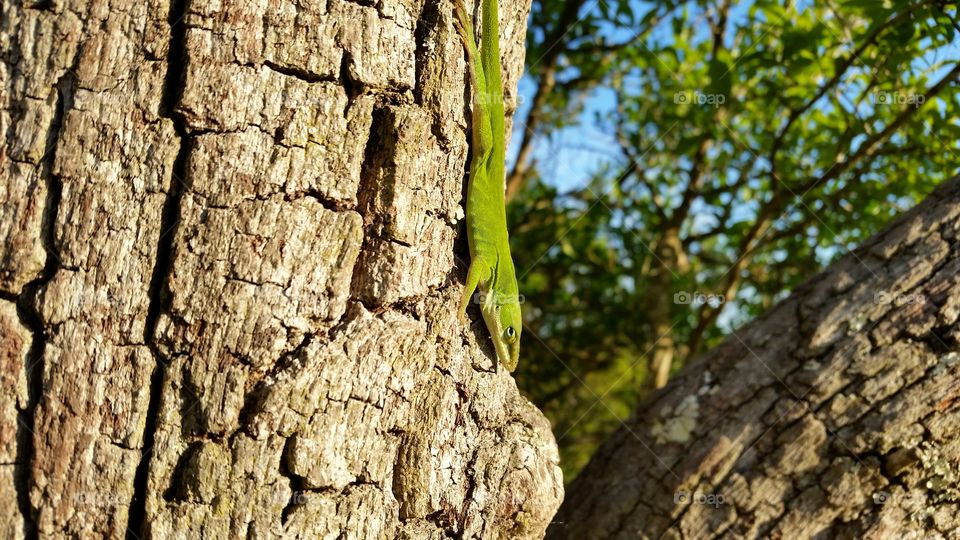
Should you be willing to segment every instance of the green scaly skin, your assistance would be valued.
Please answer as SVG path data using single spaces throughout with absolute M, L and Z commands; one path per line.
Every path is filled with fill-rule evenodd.
M 455 0 L 455 24 L 466 51 L 469 75 L 473 87 L 472 134 L 472 157 L 466 207 L 467 234 L 471 257 L 466 284 L 459 308 L 460 319 L 466 322 L 466 309 L 474 293 L 478 288 L 482 315 L 494 343 L 498 362 L 512 372 L 517 367 L 522 326 L 520 300 L 515 270 L 510 251 L 506 221 L 504 185 L 505 175 L 505 117 L 501 75 L 497 0 L 482 0 L 481 44 L 479 51 L 474 39 L 474 30 L 462 0 Z

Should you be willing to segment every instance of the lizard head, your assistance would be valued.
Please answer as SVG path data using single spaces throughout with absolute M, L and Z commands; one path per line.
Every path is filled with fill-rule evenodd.
M 509 295 L 490 293 L 481 310 L 487 327 L 493 340 L 498 361 L 510 372 L 514 371 L 519 361 L 520 337 L 522 329 L 522 320 L 519 295 L 515 294 Z

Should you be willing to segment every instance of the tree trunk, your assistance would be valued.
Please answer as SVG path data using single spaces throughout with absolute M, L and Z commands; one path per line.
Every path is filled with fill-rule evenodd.
M 3 537 L 262 538 L 539 538 L 563 495 L 556 446 L 545 417 L 519 395 L 510 375 L 492 370 L 493 355 L 482 323 L 465 329 L 455 321 L 467 249 L 458 222 L 467 153 L 465 63 L 452 23 L 452 4 L 438 0 L 271 2 L 41 0 L 29 3 L 4 1 L 0 18 L 2 105 L 0 112 L 0 230 L 4 239 L 0 270 L 0 532 Z M 502 6 L 505 77 L 512 96 L 522 68 L 527 0 Z
M 960 431 L 960 182 L 956 178 L 865 244 L 799 288 L 763 317 L 739 330 L 716 349 L 700 357 L 608 439 L 568 490 L 568 496 L 547 535 L 549 539 L 632 538 L 960 538 Z
M 652 267 L 648 274 L 644 295 L 646 315 L 650 322 L 653 344 L 649 349 L 648 372 L 645 383 L 651 388 L 656 389 L 664 387 L 668 382 L 673 362 L 676 344 L 673 338 L 673 331 L 675 324 L 671 322 L 672 304 L 679 302 L 690 302 L 690 298 L 682 299 L 670 293 L 673 289 L 672 278 L 677 273 L 686 273 L 689 269 L 689 263 L 679 237 L 679 230 L 674 226 L 665 230 L 656 243 L 653 253 L 655 260 L 650 263 Z M 693 292 L 680 294 L 692 295 Z

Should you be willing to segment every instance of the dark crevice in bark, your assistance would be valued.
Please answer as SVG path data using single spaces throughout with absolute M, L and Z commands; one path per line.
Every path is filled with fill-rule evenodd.
M 345 331 L 350 321 L 355 317 L 358 310 L 366 309 L 362 302 L 352 299 L 348 299 L 347 308 L 335 324 L 325 331 L 325 336 L 322 332 L 317 341 L 321 339 L 329 343 L 334 341 L 339 337 L 341 333 Z M 352 283 L 351 288 L 352 291 Z
M 955 325 L 944 325 L 932 328 L 928 333 L 920 337 L 919 340 L 927 345 L 934 354 L 941 356 L 954 352 L 960 348 L 960 344 L 951 334 Z
M 438 27 L 443 19 L 441 13 L 441 2 L 437 0 L 427 0 L 422 9 L 414 30 L 416 58 L 430 58 L 437 44 L 439 37 Z M 429 82 L 427 73 L 431 68 L 429 62 L 416 62 L 415 67 L 415 80 L 413 90 L 413 103 L 421 107 L 429 108 L 424 96 L 424 82 Z M 454 151 L 454 144 L 443 130 L 444 118 L 434 110 L 431 126 L 431 132 L 442 150 L 447 153 Z
M 144 330 L 144 341 L 150 349 L 156 362 L 150 384 L 150 396 L 146 417 L 141 458 L 134 475 L 134 492 L 130 508 L 126 536 L 128 540 L 135 540 L 143 537 L 148 489 L 149 467 L 154 445 L 166 366 L 164 359 L 155 341 L 157 321 L 169 297 L 164 287 L 172 265 L 175 230 L 179 219 L 182 194 L 185 190 L 187 162 L 191 147 L 191 142 L 185 118 L 175 109 L 181 94 L 186 68 L 186 25 L 183 21 L 188 7 L 188 0 L 173 0 L 168 15 L 171 34 L 167 60 L 167 70 L 162 101 L 164 116 L 170 119 L 180 140 L 179 150 L 174 162 L 169 189 L 162 213 L 156 257 L 149 287 L 149 305 Z
M 379 2 L 376 0 L 345 0 L 346 2 L 360 6 L 364 7 L 373 8 L 377 9 L 379 15 L 384 18 L 380 8 Z
M 381 156 L 390 151 L 386 134 L 388 123 L 388 111 L 380 106 L 375 106 L 372 111 L 370 127 L 360 171 L 360 181 L 358 189 L 358 202 L 355 210 L 361 215 L 364 227 L 363 236 L 358 257 L 358 261 L 353 270 L 350 283 L 350 300 L 356 302 L 372 313 L 379 312 L 379 307 L 370 305 L 355 287 L 363 270 L 359 262 L 370 249 L 372 239 L 377 237 L 375 223 L 376 215 L 370 210 L 374 203 L 371 199 L 377 195 L 380 191 L 379 171 L 384 168 Z M 343 77 L 346 81 L 346 60 L 344 60 L 343 69 Z M 346 324 L 347 318 L 337 325 Z M 349 308 L 344 316 L 350 315 Z
M 426 0 L 414 29 L 415 48 L 415 58 L 420 59 L 430 58 L 430 48 L 435 46 L 435 39 L 432 31 L 436 26 L 439 19 L 439 2 L 435 0 Z M 423 83 L 428 67 L 428 62 L 415 62 L 414 104 L 424 106 Z
M 306 483 L 305 479 L 292 473 L 289 469 L 287 462 L 290 458 L 293 436 L 287 438 L 281 457 L 280 464 L 280 475 L 288 479 L 290 483 L 291 495 L 290 499 L 281 511 L 281 523 L 286 524 L 291 514 L 297 507 L 305 502 L 302 497 L 306 489 Z
M 168 502 L 178 502 L 189 500 L 189 495 L 185 490 L 184 485 L 181 481 L 185 476 L 191 460 L 202 447 L 202 443 L 197 442 L 193 442 L 180 456 L 172 471 L 169 484 L 163 491 L 161 495 L 164 500 Z
M 54 3 L 53 0 L 39 0 L 31 4 L 24 5 L 23 7 L 26 9 L 30 9 L 40 11 L 52 11 L 54 7 Z
M 180 97 L 186 72 L 186 33 L 187 27 L 184 19 L 187 13 L 189 0 L 172 0 L 168 21 L 171 32 L 171 37 L 168 49 L 167 70 L 164 83 L 162 104 L 166 117 L 173 120 L 178 131 L 185 126 L 183 116 L 175 110 Z
M 43 391 L 44 354 L 48 337 L 47 329 L 37 307 L 38 294 L 52 279 L 60 265 L 60 259 L 56 247 L 56 224 L 63 188 L 61 179 L 53 173 L 59 137 L 64 121 L 65 113 L 72 105 L 72 94 L 74 85 L 73 70 L 68 70 L 56 84 L 57 100 L 54 114 L 47 136 L 43 161 L 39 164 L 43 178 L 47 178 L 47 193 L 41 227 L 41 239 L 46 252 L 45 264 L 38 277 L 25 285 L 16 300 L 17 312 L 21 323 L 31 331 L 32 342 L 26 357 L 25 373 L 28 393 L 28 404 L 18 415 L 15 479 L 19 511 L 23 517 L 25 538 L 31 540 L 40 537 L 35 514 L 29 499 L 29 492 L 33 482 L 31 465 L 35 454 L 34 437 L 37 410 Z
M 285 353 L 276 361 L 271 369 L 265 374 L 260 382 L 266 381 L 270 382 L 283 373 L 289 371 L 299 363 L 303 364 L 307 359 L 305 352 L 312 342 L 314 338 L 314 333 L 306 333 L 301 341 L 297 346 Z
M 360 172 L 360 183 L 358 187 L 358 198 L 357 211 L 361 214 L 365 225 L 369 225 L 373 218 L 370 208 L 373 204 L 371 200 L 379 191 L 380 180 L 379 173 L 384 167 L 382 156 L 389 155 L 391 141 L 389 141 L 387 134 L 389 127 L 388 111 L 380 106 L 375 106 L 371 113 L 371 122 Z
M 26 373 L 28 396 L 28 403 L 26 408 L 18 412 L 16 459 L 14 474 L 17 492 L 18 508 L 24 520 L 24 531 L 26 539 L 35 539 L 39 537 L 37 525 L 29 497 L 29 492 L 33 482 L 31 467 L 35 449 L 33 437 L 36 410 L 42 391 L 42 363 L 46 339 L 42 321 L 31 306 L 26 306 L 27 302 L 21 302 L 16 306 L 22 324 L 31 330 L 32 342 L 26 358 Z
M 457 510 L 455 522 L 450 524 L 450 528 L 456 527 L 454 530 L 458 536 L 463 534 L 468 524 L 470 506 L 474 499 L 474 494 L 480 481 L 478 478 L 482 473 L 476 469 L 479 458 L 479 448 L 475 448 L 465 468 L 465 476 L 466 486 L 462 508 Z M 469 399 L 459 383 L 457 383 L 456 388 L 458 396 L 457 413 L 458 418 L 457 423 L 461 422 L 459 418 L 465 405 Z M 468 408 L 467 414 L 471 414 Z
M 254 419 L 259 411 L 258 407 L 267 391 L 281 374 L 293 371 L 298 364 L 302 366 L 307 360 L 305 352 L 316 336 L 312 333 L 307 333 L 299 344 L 293 349 L 283 354 L 266 373 L 259 378 L 248 382 L 243 405 L 238 414 L 238 428 L 230 436 L 231 440 L 241 431 L 255 437 L 252 427 Z
M 281 74 L 293 77 L 308 83 L 329 82 L 336 82 L 335 78 L 314 73 L 300 68 L 280 65 L 270 61 L 264 60 L 263 65 L 273 71 Z
M 362 86 L 352 79 L 350 74 L 349 65 L 353 57 L 345 50 L 341 59 L 341 63 L 339 76 L 341 85 L 344 89 L 348 97 L 348 101 L 352 102 L 362 93 Z
M 284 201 L 291 202 L 303 198 L 312 198 L 327 210 L 335 212 L 343 212 L 355 210 L 354 205 L 350 202 L 329 198 L 319 190 L 315 189 L 309 189 L 304 191 L 290 194 L 284 196 Z

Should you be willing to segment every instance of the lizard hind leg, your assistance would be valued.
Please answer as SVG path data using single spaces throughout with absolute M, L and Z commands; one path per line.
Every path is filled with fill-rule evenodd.
M 475 40 L 475 34 L 474 27 L 465 5 L 464 0 L 454 0 L 454 25 L 467 54 L 469 76 L 477 94 L 483 94 L 486 90 L 485 74 L 482 61 L 479 54 L 478 47 Z
M 454 24 L 467 55 L 467 69 L 470 81 L 473 88 L 472 94 L 473 108 L 472 114 L 473 152 L 479 159 L 474 160 L 479 164 L 485 162 L 493 147 L 493 134 L 489 111 L 490 101 L 482 59 L 476 43 L 474 27 L 468 14 L 463 0 L 454 0 L 455 14 Z

